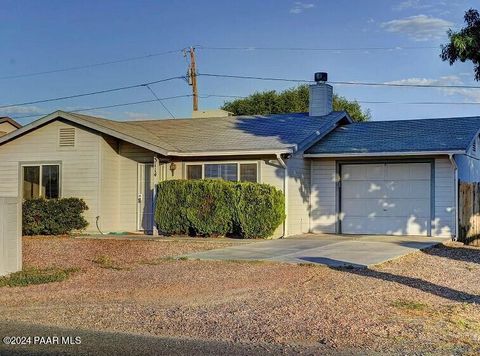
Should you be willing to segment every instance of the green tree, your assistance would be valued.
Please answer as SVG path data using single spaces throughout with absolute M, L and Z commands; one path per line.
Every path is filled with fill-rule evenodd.
M 474 64 L 475 78 L 476 81 L 480 81 L 480 15 L 478 10 L 471 9 L 465 12 L 464 18 L 466 26 L 456 33 L 450 29 L 447 33 L 449 38 L 449 43 L 445 45 L 442 45 L 442 50 L 441 57 L 443 61 L 449 61 L 450 65 L 453 65 L 458 60 L 462 62 L 470 61 Z
M 226 102 L 223 104 L 222 109 L 233 113 L 236 115 L 263 115 L 283 113 L 308 112 L 309 106 L 309 93 L 307 85 L 302 85 L 281 92 L 271 91 L 257 92 L 244 98 Z M 368 121 L 371 117 L 369 109 L 363 110 L 358 101 L 350 101 L 344 97 L 334 94 L 333 103 L 333 108 L 336 112 L 344 110 L 348 112 L 354 121 Z

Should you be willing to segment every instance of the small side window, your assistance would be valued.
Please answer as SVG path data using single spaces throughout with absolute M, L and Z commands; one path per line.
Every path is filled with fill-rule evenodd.
M 187 179 L 192 180 L 198 179 L 202 179 L 202 165 L 187 165 Z

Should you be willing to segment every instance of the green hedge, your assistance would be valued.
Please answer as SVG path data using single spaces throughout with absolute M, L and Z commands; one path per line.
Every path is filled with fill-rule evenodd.
M 188 234 L 208 236 L 229 235 L 236 235 L 243 238 L 265 238 L 271 236 L 275 230 L 285 219 L 285 206 L 283 193 L 270 185 L 254 183 L 239 183 L 220 180 L 173 180 L 159 183 L 155 216 L 155 220 L 160 231 L 166 234 Z
M 89 224 L 82 215 L 88 208 L 85 202 L 81 199 L 75 198 L 53 199 L 48 200 L 40 198 L 23 201 L 23 223 L 22 225 L 23 235 L 62 235 L 69 234 L 73 232 L 85 229 Z

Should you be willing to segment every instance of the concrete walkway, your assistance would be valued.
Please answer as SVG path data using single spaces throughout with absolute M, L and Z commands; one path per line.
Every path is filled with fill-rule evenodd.
M 291 263 L 311 263 L 327 265 L 333 267 L 351 266 L 356 267 L 367 267 L 403 256 L 407 254 L 427 248 L 448 240 L 447 238 L 420 237 L 406 236 L 348 235 L 304 234 L 284 239 L 266 241 L 190 254 L 185 256 L 194 259 L 217 260 L 252 260 L 273 261 Z

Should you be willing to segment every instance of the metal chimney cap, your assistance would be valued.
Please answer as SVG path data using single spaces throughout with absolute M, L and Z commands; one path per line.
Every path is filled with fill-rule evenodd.
M 317 84 L 323 83 L 327 82 L 328 78 L 328 73 L 326 72 L 316 72 L 314 75 L 314 79 Z

